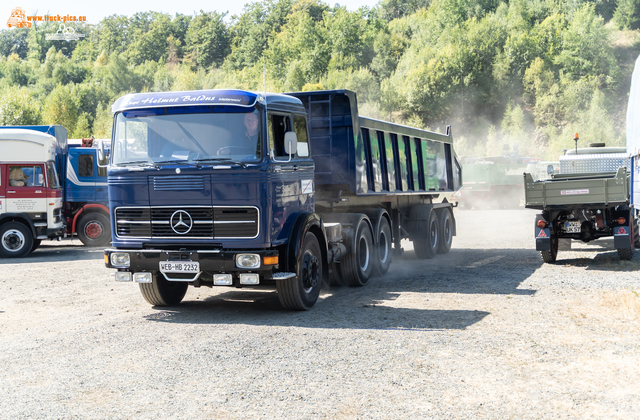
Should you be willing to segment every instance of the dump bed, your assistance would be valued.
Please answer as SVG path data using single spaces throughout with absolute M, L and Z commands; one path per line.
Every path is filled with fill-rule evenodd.
M 628 203 L 630 183 L 629 174 L 626 167 L 621 167 L 615 172 L 567 174 L 554 174 L 551 179 L 534 181 L 530 173 L 524 173 L 525 193 L 525 207 L 541 210 L 547 210 L 553 208 L 576 208 L 588 206 L 593 207 L 612 207 Z
M 312 149 L 315 166 L 315 181 L 319 188 L 347 189 L 357 195 L 433 195 L 456 191 L 461 187 L 462 171 L 454 151 L 450 133 L 442 134 L 359 116 L 355 93 L 347 90 L 287 93 L 302 100 L 308 114 Z

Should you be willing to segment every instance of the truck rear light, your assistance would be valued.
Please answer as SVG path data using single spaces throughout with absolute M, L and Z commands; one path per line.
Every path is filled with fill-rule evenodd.
M 130 257 L 128 253 L 112 253 L 110 256 L 111 265 L 116 268 L 128 268 L 130 265 Z
M 240 284 L 247 285 L 255 285 L 259 284 L 259 275 L 254 273 L 242 273 L 244 274 L 240 274 Z
M 624 225 L 626 221 L 627 220 L 623 217 L 619 217 L 617 220 L 618 224 L 620 225 Z
M 231 286 L 233 283 L 231 274 L 214 274 L 213 279 L 214 285 L 216 285 Z
M 115 280 L 119 282 L 128 282 L 132 280 L 132 277 L 130 272 L 116 272 L 115 275 Z
M 545 220 L 541 219 L 537 221 L 536 225 L 541 229 L 543 229 L 547 227 L 547 222 Z
M 142 273 L 134 273 L 133 275 L 133 279 L 135 282 L 142 283 L 152 283 L 152 274 L 148 272 L 144 272 Z
M 263 264 L 266 266 L 267 265 L 277 265 L 279 261 L 278 258 L 278 256 L 265 256 L 263 260 Z

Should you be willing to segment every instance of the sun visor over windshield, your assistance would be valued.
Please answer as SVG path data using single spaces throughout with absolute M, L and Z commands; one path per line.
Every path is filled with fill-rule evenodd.
M 116 112 L 124 110 L 141 109 L 164 107 L 175 107 L 213 105 L 220 105 L 250 107 L 255 105 L 258 99 L 258 95 L 252 92 L 238 91 L 210 90 L 193 92 L 188 91 L 182 92 L 142 93 L 125 95 L 117 100 L 112 107 L 112 112 Z

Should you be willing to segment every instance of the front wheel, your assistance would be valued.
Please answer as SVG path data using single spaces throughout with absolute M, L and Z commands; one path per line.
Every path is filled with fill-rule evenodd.
M 168 281 L 160 272 L 155 272 L 152 277 L 152 283 L 139 283 L 141 293 L 146 301 L 150 304 L 156 306 L 171 306 L 179 304 L 186 294 L 188 287 L 188 283 L 184 282 L 174 282 Z
M 109 219 L 104 214 L 95 212 L 91 212 L 85 214 L 80 217 L 76 230 L 80 240 L 84 245 L 94 247 L 107 245 L 111 240 L 111 235 Z
M 31 231 L 23 224 L 16 222 L 9 222 L 0 226 L 0 255 L 4 257 L 13 258 L 20 258 L 29 254 L 33 247 L 33 242 L 34 240 Z
M 311 232 L 307 232 L 304 238 L 303 243 L 296 265 L 296 276 L 288 279 L 276 281 L 278 296 L 282 306 L 286 309 L 295 310 L 308 310 L 313 307 L 319 297 L 320 289 L 322 285 L 322 256 L 319 243 L 315 235 Z

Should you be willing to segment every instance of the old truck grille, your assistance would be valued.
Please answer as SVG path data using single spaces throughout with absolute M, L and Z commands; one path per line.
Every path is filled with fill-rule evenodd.
M 121 238 L 175 238 L 244 239 L 257 237 L 259 228 L 258 209 L 254 207 L 123 207 L 115 210 L 117 236 Z

